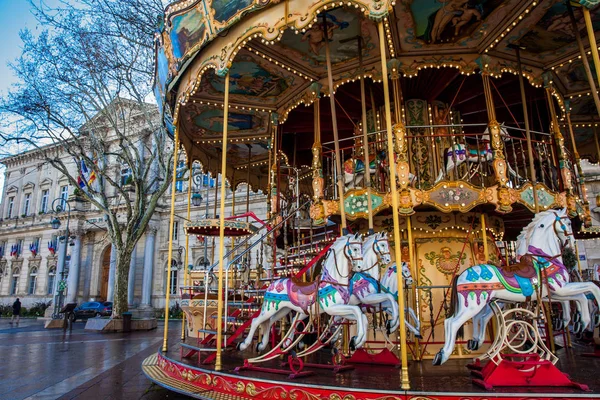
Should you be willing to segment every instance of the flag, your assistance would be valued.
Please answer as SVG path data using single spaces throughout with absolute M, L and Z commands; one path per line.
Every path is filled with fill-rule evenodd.
M 11 246 L 11 251 L 10 255 L 13 257 L 16 257 L 18 254 L 18 245 L 16 244 Z
M 81 173 L 78 177 L 77 182 L 81 189 L 86 189 L 86 187 L 92 187 L 92 185 L 96 180 L 96 176 L 94 170 L 90 171 L 85 164 L 84 160 L 80 160 L 80 167 Z
M 48 249 L 52 255 L 54 255 L 56 251 L 56 244 L 55 240 L 53 240 L 48 242 Z
M 37 244 L 38 243 L 32 242 L 29 247 L 30 251 L 34 257 L 36 256 L 38 251 Z

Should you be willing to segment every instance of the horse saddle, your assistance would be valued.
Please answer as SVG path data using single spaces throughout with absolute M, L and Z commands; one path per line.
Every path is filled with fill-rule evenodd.
M 526 254 L 521 257 L 518 263 L 512 264 L 502 268 L 502 273 L 507 280 L 508 283 L 517 286 L 521 289 L 523 295 L 526 296 L 527 300 L 532 296 L 534 289 L 532 281 L 533 278 L 537 278 L 538 274 L 534 264 L 534 257 L 530 254 Z
M 537 271 L 534 265 L 534 260 L 532 255 L 526 254 L 521 257 L 518 263 L 507 266 L 503 268 L 506 276 L 511 277 L 515 275 L 519 276 L 523 278 L 531 279 L 537 277 Z
M 301 293 L 305 295 L 310 295 L 316 293 L 317 289 L 318 289 L 319 283 L 318 281 L 306 282 L 304 282 L 300 280 L 295 278 L 291 278 L 292 282 L 292 291 L 296 291 Z

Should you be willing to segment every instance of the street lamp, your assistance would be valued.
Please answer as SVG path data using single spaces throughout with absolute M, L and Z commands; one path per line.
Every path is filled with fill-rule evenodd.
M 191 197 L 192 197 L 192 205 L 196 207 L 200 206 L 203 199 L 202 195 L 199 193 L 193 193 Z
M 65 198 L 60 197 L 53 200 L 51 204 L 51 209 L 57 214 L 64 211 L 64 207 L 66 207 L 67 213 L 67 221 L 65 229 L 65 234 L 63 238 L 65 242 L 63 249 L 61 262 L 58 267 L 57 276 L 60 276 L 60 280 L 56 282 L 54 290 L 55 294 L 54 301 L 53 319 L 57 319 L 62 306 L 64 289 L 66 285 L 64 281 L 65 275 L 65 269 L 67 250 L 69 239 L 70 205 Z M 59 229 L 61 225 L 60 220 L 56 217 L 54 217 L 51 222 L 52 229 Z M 61 238 L 59 238 L 60 243 Z

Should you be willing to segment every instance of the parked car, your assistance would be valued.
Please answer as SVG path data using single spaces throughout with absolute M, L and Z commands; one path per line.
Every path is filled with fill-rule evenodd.
M 85 319 L 93 317 L 105 316 L 109 316 L 112 314 L 112 310 L 113 302 L 92 302 L 94 301 L 84 303 L 74 309 L 73 313 L 71 316 L 71 320 L 74 321 L 78 319 Z

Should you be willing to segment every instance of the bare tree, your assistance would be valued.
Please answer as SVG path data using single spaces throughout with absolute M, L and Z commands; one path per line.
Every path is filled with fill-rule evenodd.
M 41 149 L 44 159 L 67 177 L 73 187 L 82 189 L 80 194 L 105 214 L 106 228 L 117 255 L 116 262 L 113 315 L 117 317 L 127 310 L 128 272 L 133 249 L 144 232 L 160 198 L 169 187 L 170 179 L 164 179 L 172 173 L 172 147 L 162 126 L 156 106 L 145 102 L 151 98 L 154 67 L 154 34 L 157 17 L 164 10 L 160 0 L 80 0 L 63 3 L 57 8 L 31 3 L 36 17 L 45 30 L 37 36 L 28 31 L 22 31 L 23 53 L 11 66 L 20 80 L 0 102 L 0 145 L 3 149 L 12 148 L 12 143 L 25 143 L 32 149 Z M 123 176 L 121 167 L 128 172 Z

